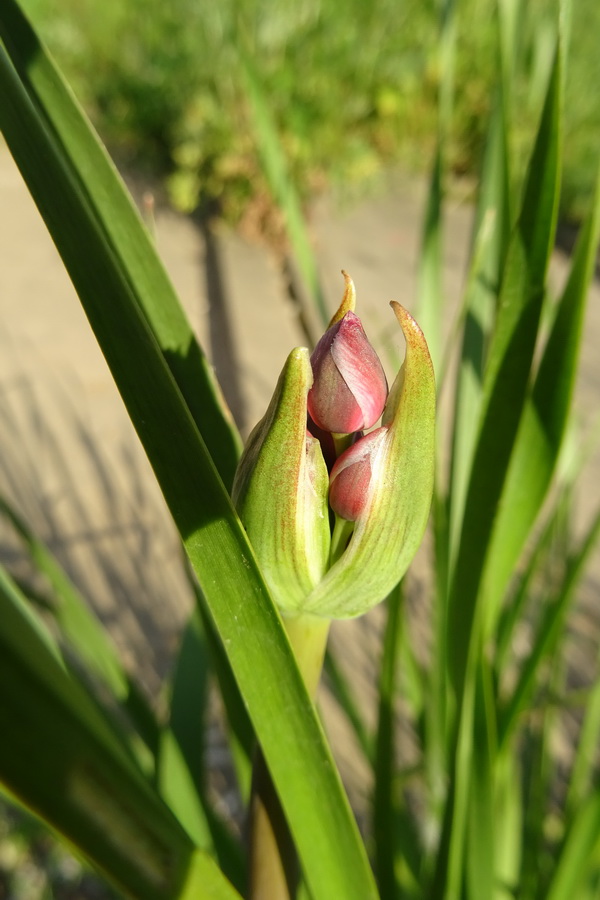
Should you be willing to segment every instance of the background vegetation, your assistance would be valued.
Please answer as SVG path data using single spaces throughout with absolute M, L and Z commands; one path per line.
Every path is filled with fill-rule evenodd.
M 367 4 L 359 0 L 276 0 L 225 0 L 215 5 L 186 0 L 104 0 L 63 0 L 59 6 L 49 0 L 28 0 L 24 4 L 105 139 L 122 158 L 167 176 L 171 198 L 180 209 L 191 210 L 199 203 L 213 205 L 235 222 L 246 216 L 264 227 L 272 211 L 253 131 L 240 68 L 240 50 L 251 56 L 276 121 L 294 180 L 304 200 L 331 183 L 353 193 L 371 186 L 384 166 L 399 165 L 427 172 L 435 145 L 438 97 L 441 83 L 440 34 L 453 4 L 434 0 L 373 0 Z M 497 71 L 494 50 L 494 0 L 462 0 L 457 6 L 454 107 L 447 144 L 449 172 L 456 176 L 474 176 L 478 170 Z M 565 163 L 562 196 L 562 216 L 580 218 L 589 206 L 600 134 L 600 95 L 590 87 L 600 83 L 600 56 L 596 50 L 600 25 L 600 5 L 594 0 L 573 2 L 572 52 L 565 100 Z M 518 157 L 524 162 L 530 149 L 546 74 L 557 3 L 553 0 L 532 0 L 527 6 L 520 34 L 520 73 L 516 82 L 518 119 L 514 123 L 513 139 Z

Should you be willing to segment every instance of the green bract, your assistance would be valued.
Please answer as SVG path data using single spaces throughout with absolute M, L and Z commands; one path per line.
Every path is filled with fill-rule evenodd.
M 330 534 L 327 498 L 328 490 L 328 474 L 318 440 L 307 433 L 307 395 L 313 379 L 307 349 L 297 347 L 288 357 L 267 412 L 251 433 L 237 469 L 233 487 L 233 499 L 241 519 L 250 537 L 268 585 L 281 610 L 288 612 L 300 611 L 308 595 L 319 582 L 326 570 L 329 556 Z
M 383 414 L 381 437 L 369 459 L 370 479 L 356 479 L 362 491 L 354 529 L 345 549 L 329 558 L 331 516 L 328 505 L 329 480 L 319 441 L 307 432 L 307 394 L 313 382 L 307 350 L 300 348 L 291 352 L 266 415 L 252 433 L 239 465 L 234 485 L 234 500 L 274 597 L 283 613 L 307 613 L 328 618 L 344 618 L 360 615 L 385 598 L 403 576 L 423 537 L 432 498 L 434 473 L 435 378 L 424 334 L 410 314 L 396 302 L 391 303 L 406 340 L 406 358 L 391 389 Z M 347 288 L 342 307 L 347 306 L 354 286 L 346 275 Z

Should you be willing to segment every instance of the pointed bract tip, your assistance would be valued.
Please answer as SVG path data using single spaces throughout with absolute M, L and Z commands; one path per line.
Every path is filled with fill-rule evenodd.
M 411 333 L 418 337 L 423 338 L 423 334 L 419 326 L 413 317 L 401 304 L 396 301 L 390 301 L 390 305 L 401 327 L 405 337 L 408 341 Z
M 338 322 L 349 312 L 354 312 L 356 304 L 356 292 L 353 280 L 345 270 L 341 270 L 345 283 L 345 291 L 340 305 L 336 312 L 329 323 L 328 329 Z

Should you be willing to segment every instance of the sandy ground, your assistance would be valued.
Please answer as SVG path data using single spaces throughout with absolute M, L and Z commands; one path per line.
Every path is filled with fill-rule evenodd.
M 46 229 L 6 148 L 0 145 L 0 492 L 10 496 L 36 531 L 58 555 L 111 630 L 127 661 L 138 671 L 147 690 L 155 696 L 171 660 L 191 601 L 182 571 L 178 541 L 159 492 L 106 365 Z M 253 245 L 223 227 L 211 232 L 158 204 L 156 212 L 157 246 L 202 343 L 210 356 L 244 434 L 263 413 L 288 350 L 304 340 L 277 261 L 265 248 Z M 423 186 L 396 182 L 384 194 L 342 211 L 322 202 L 314 212 L 312 229 L 328 305 L 333 311 L 342 295 L 341 268 L 349 270 L 357 285 L 360 311 L 374 343 L 385 337 L 402 346 L 386 303 L 396 298 L 411 309 L 423 202 Z M 596 413 L 599 383 L 600 291 L 596 282 L 590 299 L 578 393 L 578 411 L 588 425 Z M 469 206 L 456 203 L 447 212 L 444 283 L 451 308 L 462 286 L 470 223 Z M 350 668 L 368 672 L 377 654 L 378 613 L 359 625 L 342 623 L 334 635 Z M 579 516 L 585 522 L 600 500 L 600 460 L 596 454 L 581 496 Z M 342 730 L 336 748 L 342 762 L 357 759 L 340 719 L 330 707 L 329 726 Z M 18 565 L 20 552 L 4 531 L 0 530 L 0 561 Z M 600 580 L 600 558 L 597 553 L 585 587 L 595 597 Z M 564 256 L 556 253 L 552 277 L 559 283 L 567 269 Z M 368 716 L 374 713 L 372 686 L 367 679 L 363 699 Z

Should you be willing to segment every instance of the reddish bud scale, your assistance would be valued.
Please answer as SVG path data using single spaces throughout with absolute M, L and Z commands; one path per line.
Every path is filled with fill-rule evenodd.
M 381 427 L 360 439 L 340 456 L 333 467 L 330 476 L 329 503 L 334 512 L 341 517 L 350 521 L 356 521 L 364 510 L 368 501 L 375 457 L 387 432 L 387 427 Z
M 308 411 L 315 424 L 325 431 L 337 434 L 350 434 L 373 426 L 381 415 L 387 398 L 387 382 L 379 358 L 369 343 L 359 318 L 351 310 L 331 327 L 320 340 L 311 357 L 314 381 L 308 395 Z

